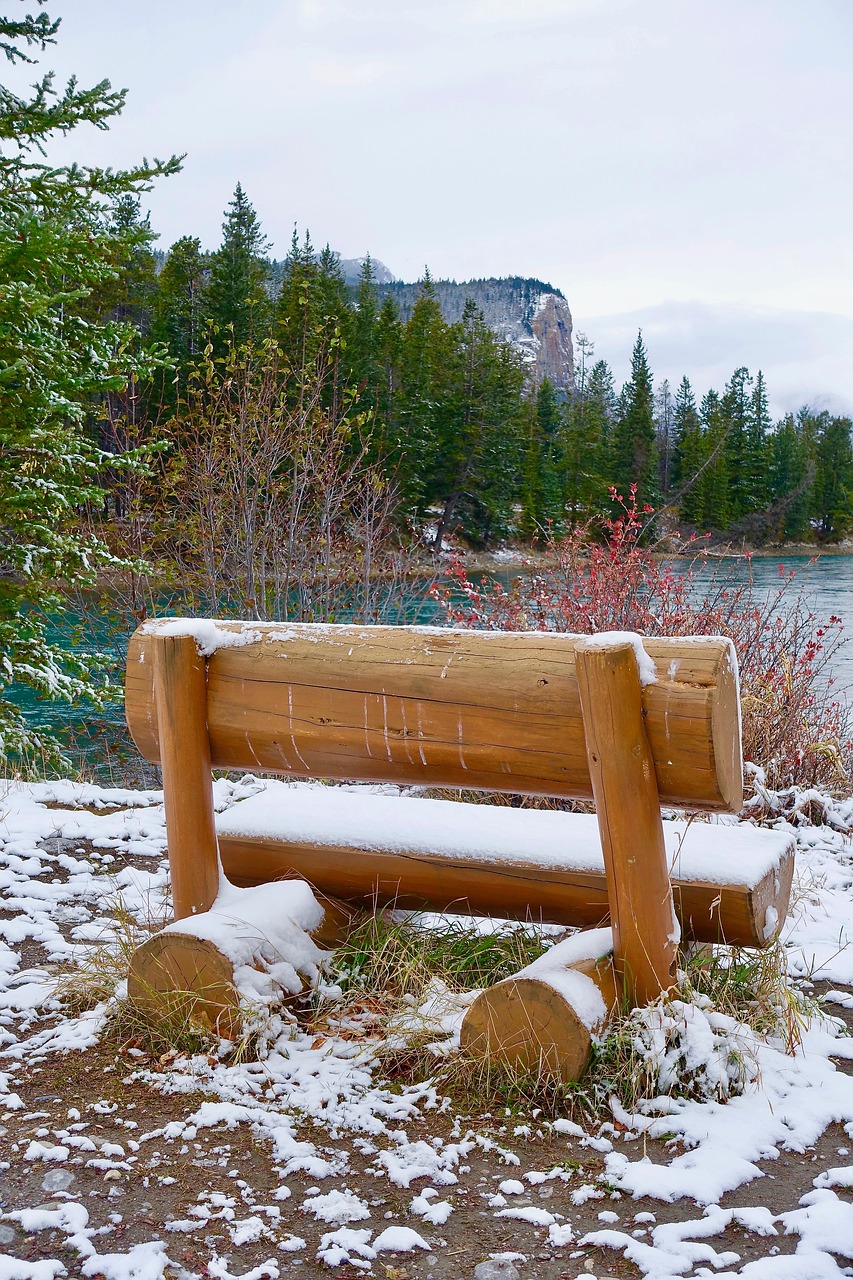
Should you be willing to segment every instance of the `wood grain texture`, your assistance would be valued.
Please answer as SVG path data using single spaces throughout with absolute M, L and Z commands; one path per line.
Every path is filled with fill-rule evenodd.
M 213 767 L 300 776 L 467 788 L 584 799 L 591 798 L 574 652 L 581 637 L 550 633 L 493 633 L 415 628 L 222 623 L 221 629 L 256 634 L 255 643 L 216 650 L 208 664 L 208 723 Z M 656 664 L 657 682 L 643 690 L 644 716 L 662 803 L 689 808 L 735 811 L 742 805 L 742 765 L 739 733 L 737 680 L 727 640 L 649 638 L 643 643 Z M 153 696 L 152 636 L 143 627 L 134 634 L 127 653 L 126 710 L 129 729 L 140 751 L 152 762 L 160 759 L 158 718 Z
M 555 1078 L 567 1083 L 582 1078 L 590 1059 L 593 1035 L 601 1030 L 617 1002 L 616 982 L 611 956 L 597 960 L 585 960 L 568 967 L 589 977 L 599 989 L 607 1013 L 592 1029 L 585 1024 L 567 997 L 556 986 L 544 979 L 520 974 L 498 983 L 482 992 L 467 1010 L 460 1032 L 460 1048 L 473 1056 L 498 1063 L 524 1074 Z
M 602 647 L 593 640 L 575 649 L 587 751 L 603 852 L 613 933 L 614 966 L 629 1004 L 647 1005 L 675 984 L 677 941 L 674 908 L 653 758 L 645 730 L 637 656 L 630 642 Z
M 220 835 L 219 843 L 223 869 L 231 883 L 248 887 L 279 879 L 297 877 L 306 879 L 316 891 L 366 909 L 391 905 L 404 909 L 477 914 L 592 928 L 609 920 L 606 873 L 572 870 L 570 847 L 566 852 L 566 867 L 546 869 L 520 860 L 511 864 L 402 851 L 395 853 L 342 846 L 302 844 L 269 838 Z M 735 882 L 726 884 L 673 881 L 675 908 L 685 937 L 704 942 L 720 942 L 761 948 L 770 940 L 765 934 L 768 907 L 772 907 L 778 922 L 784 921 L 790 896 L 794 863 L 793 844 L 777 870 L 768 872 L 754 888 Z
M 154 636 L 150 651 L 154 706 L 160 730 L 160 750 L 174 915 L 177 920 L 209 909 L 219 891 L 219 866 L 213 807 L 210 749 L 207 728 L 206 665 L 192 638 L 177 636 Z

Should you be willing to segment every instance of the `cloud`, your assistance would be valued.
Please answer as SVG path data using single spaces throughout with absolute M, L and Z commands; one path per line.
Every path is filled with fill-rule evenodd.
M 657 382 L 666 377 L 674 387 L 686 373 L 699 396 L 711 387 L 721 390 L 735 368 L 745 365 L 755 374 L 761 368 L 767 380 L 772 409 L 778 416 L 806 404 L 844 414 L 853 413 L 853 317 L 829 313 L 678 301 L 621 313 L 575 317 L 576 332 L 583 331 L 594 341 L 596 358 L 606 358 L 613 368 L 618 384 L 628 376 L 631 350 L 640 327 Z
M 311 61 L 309 68 L 309 79 L 330 86 L 352 88 L 375 84 L 387 77 L 389 69 L 386 64 L 378 62 L 346 62 L 329 59 Z

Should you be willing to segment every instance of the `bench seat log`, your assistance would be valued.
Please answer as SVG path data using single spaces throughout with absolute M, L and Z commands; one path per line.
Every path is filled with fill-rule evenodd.
M 377 794 L 270 781 L 262 794 L 239 802 L 216 818 L 223 871 L 234 884 L 250 886 L 289 876 L 302 876 L 324 894 L 364 907 L 387 906 L 489 915 L 583 927 L 596 926 L 608 918 L 607 886 L 597 816 Z M 676 910 L 685 938 L 763 948 L 772 938 L 786 916 L 794 865 L 794 841 L 782 833 L 745 826 L 703 822 L 664 821 L 663 828 Z

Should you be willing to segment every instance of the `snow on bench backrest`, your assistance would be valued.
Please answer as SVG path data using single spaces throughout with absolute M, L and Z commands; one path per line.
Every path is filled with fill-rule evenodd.
M 233 622 L 167 619 L 144 623 L 133 636 L 128 651 L 126 702 L 128 725 L 138 748 L 151 762 L 160 759 L 153 689 L 152 636 L 192 634 L 208 663 L 208 726 L 213 767 L 289 775 L 455 787 L 587 799 L 592 797 L 574 659 L 575 636 L 540 632 L 508 633 L 435 628 Z M 663 804 L 735 812 L 742 804 L 742 766 L 737 663 L 730 640 L 720 637 L 636 638 L 646 727 Z M 602 645 L 627 636 L 601 636 Z

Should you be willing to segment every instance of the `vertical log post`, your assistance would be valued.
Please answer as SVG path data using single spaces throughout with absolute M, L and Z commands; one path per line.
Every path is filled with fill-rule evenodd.
M 209 910 L 218 893 L 220 870 L 214 822 L 210 746 L 207 725 L 206 663 L 192 636 L 152 636 L 155 699 L 173 901 L 174 918 L 179 919 Z
M 665 849 L 655 768 L 643 721 L 642 692 L 637 658 L 632 642 L 604 644 L 594 638 L 577 643 L 575 654 L 588 761 L 602 842 L 614 943 L 615 965 L 624 996 L 633 1005 L 651 1002 L 674 983 L 677 929 Z

